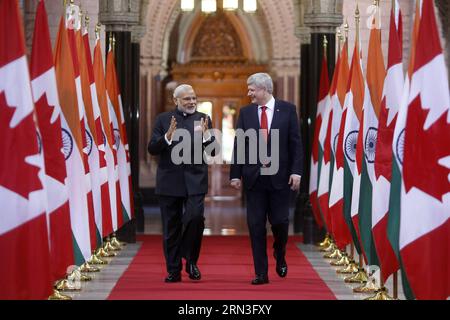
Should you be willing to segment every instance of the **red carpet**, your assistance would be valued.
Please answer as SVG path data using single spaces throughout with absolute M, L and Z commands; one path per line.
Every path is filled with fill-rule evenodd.
M 166 275 L 161 236 L 140 236 L 137 241 L 143 241 L 142 247 L 112 291 L 108 299 L 149 300 L 307 300 L 325 300 L 335 299 L 335 296 L 315 271 L 302 252 L 294 245 L 301 241 L 301 237 L 290 237 L 287 249 L 286 259 L 289 268 L 287 278 L 279 278 L 275 271 L 275 262 L 272 256 L 272 239 L 269 238 L 268 246 L 269 266 L 269 285 L 254 286 L 249 283 L 254 278 L 254 273 L 249 236 L 207 236 L 203 239 L 201 255 L 198 265 L 202 273 L 202 279 L 198 281 L 191 281 L 183 269 L 182 282 L 165 284 L 163 280 Z

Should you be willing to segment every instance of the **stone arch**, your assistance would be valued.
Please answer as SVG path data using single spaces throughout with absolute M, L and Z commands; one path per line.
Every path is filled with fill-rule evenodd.
M 295 35 L 294 1 L 260 0 L 258 3 L 260 7 L 258 14 L 248 15 L 240 12 L 236 13 L 247 32 L 255 57 L 256 62 L 270 62 L 276 74 L 284 73 L 282 69 L 291 69 L 299 65 L 299 40 Z M 147 19 L 147 32 L 141 42 L 142 46 L 141 63 L 144 69 L 152 69 L 153 74 L 164 72 L 169 43 L 170 33 L 180 12 L 178 0 L 149 0 Z

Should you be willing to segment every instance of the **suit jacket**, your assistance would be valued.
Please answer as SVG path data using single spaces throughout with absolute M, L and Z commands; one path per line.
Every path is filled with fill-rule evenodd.
M 184 114 L 177 109 L 163 113 L 157 116 L 148 149 L 149 153 L 153 155 L 159 155 L 155 192 L 157 195 L 178 196 L 182 197 L 187 195 L 206 194 L 208 190 L 208 168 L 202 157 L 202 161 L 199 165 L 194 163 L 194 143 L 198 143 L 202 144 L 202 156 L 206 146 L 212 143 L 216 143 L 214 135 L 208 141 L 204 142 L 201 134 L 194 135 L 194 122 L 208 117 L 209 125 L 211 129 L 211 119 L 205 114 L 197 111 L 192 114 Z M 185 129 L 190 133 L 191 141 L 191 148 L 190 163 L 175 164 L 172 160 L 171 156 L 172 150 L 183 140 L 177 141 L 172 141 L 171 146 L 166 143 L 165 135 L 169 128 L 172 116 L 175 116 L 177 123 L 177 129 Z M 214 156 L 214 151 L 209 155 Z
M 292 174 L 302 175 L 303 167 L 303 153 L 297 114 L 296 107 L 292 104 L 281 100 L 275 99 L 274 112 L 270 130 L 279 129 L 279 168 L 278 172 L 270 176 L 272 184 L 276 189 L 282 189 L 288 187 L 289 176 Z M 249 142 L 246 138 L 245 145 L 245 163 L 241 164 L 237 163 L 237 140 L 236 138 L 233 153 L 233 163 L 230 170 L 230 179 L 242 179 L 246 189 L 251 189 L 255 183 L 260 174 L 262 165 L 258 155 L 258 164 L 250 164 L 249 147 Z M 236 129 L 241 129 L 245 131 L 250 129 L 259 130 L 260 126 L 258 114 L 258 107 L 255 103 L 241 108 L 237 124 Z M 271 141 L 269 136 L 268 143 L 268 153 L 270 157 Z M 258 146 L 259 144 L 259 134 L 258 136 Z

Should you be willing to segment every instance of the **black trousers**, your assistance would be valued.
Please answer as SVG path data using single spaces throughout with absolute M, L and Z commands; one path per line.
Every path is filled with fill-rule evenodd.
M 267 238 L 267 232 L 266 227 L 267 219 L 269 220 L 274 238 L 273 248 L 276 259 L 283 259 L 285 255 L 287 240 L 288 242 L 289 216 L 289 208 L 290 188 L 286 181 L 286 187 L 280 190 L 273 187 L 269 176 L 260 176 L 252 189 L 246 190 L 247 202 L 247 220 L 251 241 L 255 273 L 259 275 L 268 273 Z
M 188 261 L 196 264 L 199 257 L 204 228 L 204 194 L 194 195 L 184 197 L 160 196 L 159 198 L 163 228 L 163 246 L 166 263 L 167 273 L 180 272 L 182 269 L 182 259 L 183 257 Z

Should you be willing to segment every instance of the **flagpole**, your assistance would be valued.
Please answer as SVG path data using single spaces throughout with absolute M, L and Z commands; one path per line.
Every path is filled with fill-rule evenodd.
M 348 41 L 349 31 L 349 26 L 347 18 L 344 25 L 344 37 L 345 37 L 344 41 L 346 42 Z M 348 44 L 347 46 L 347 57 L 349 53 L 348 50 Z M 353 256 L 353 251 L 352 254 Z
M 368 279 L 367 275 L 364 270 L 363 265 L 363 255 L 359 253 L 359 267 L 357 273 L 353 276 L 348 277 L 344 279 L 344 282 L 349 283 L 358 283 L 363 284 L 367 283 Z M 360 13 L 359 8 L 358 1 L 356 1 L 355 20 L 356 31 L 355 46 L 357 43 L 358 47 L 359 47 L 360 27 Z M 359 52 L 356 54 L 360 54 L 361 50 L 360 48 L 359 48 Z

